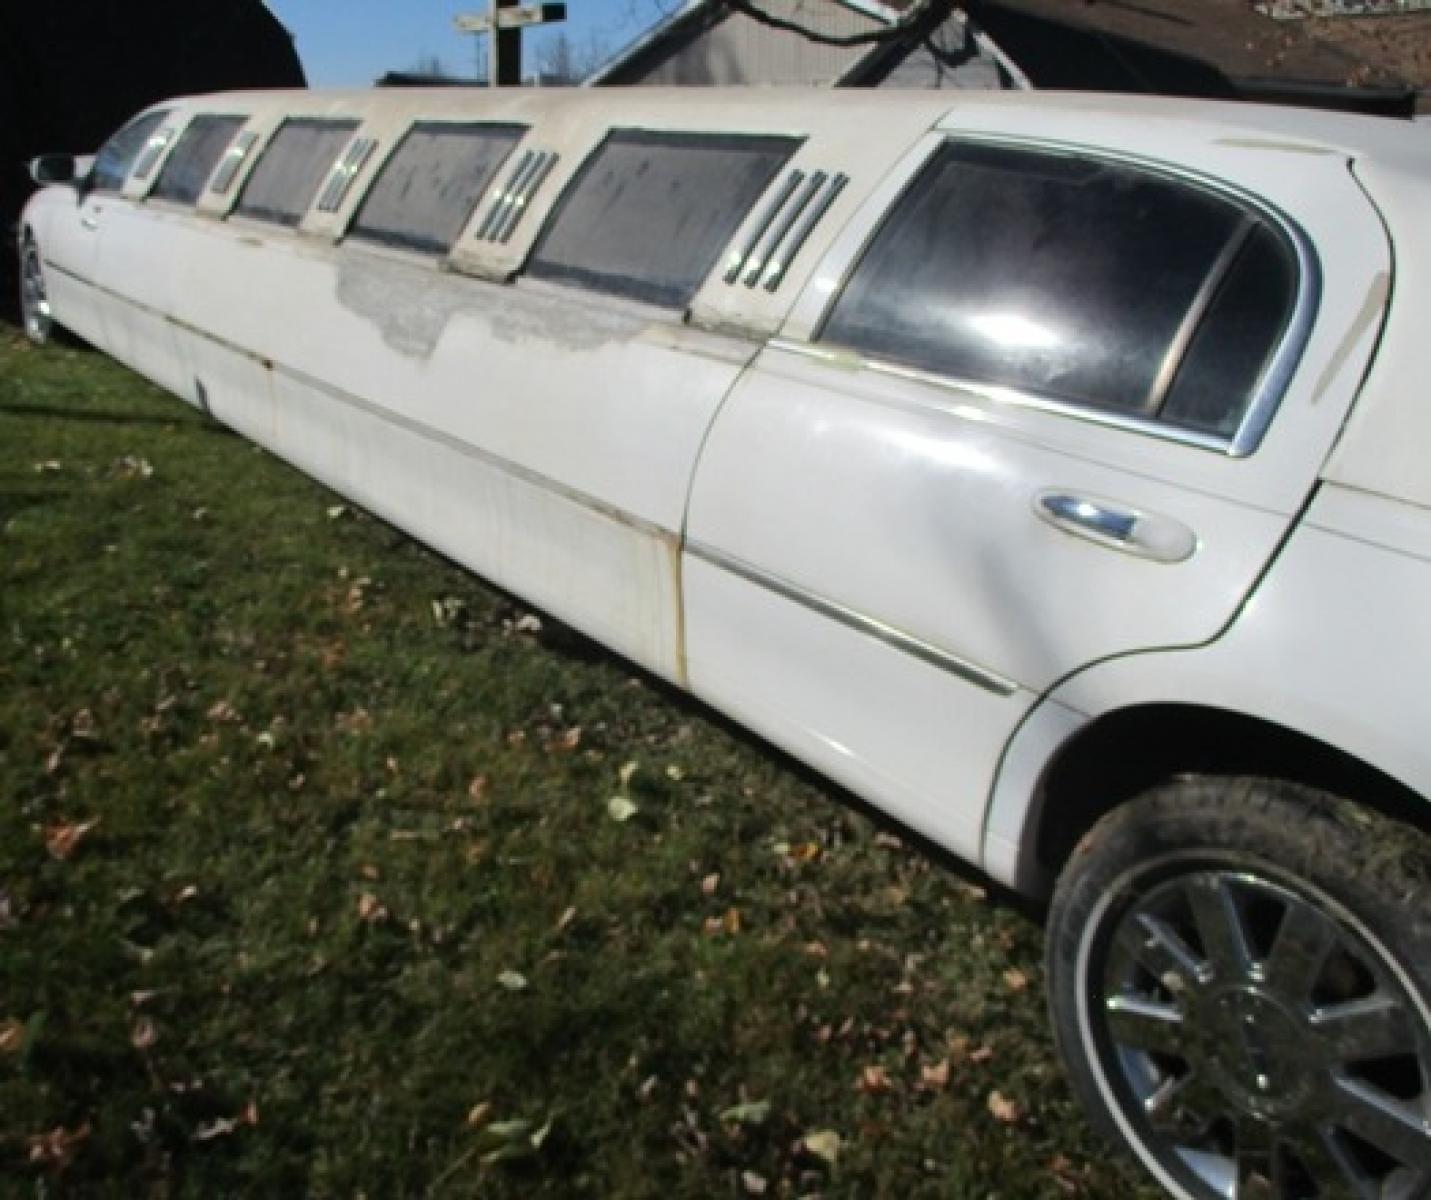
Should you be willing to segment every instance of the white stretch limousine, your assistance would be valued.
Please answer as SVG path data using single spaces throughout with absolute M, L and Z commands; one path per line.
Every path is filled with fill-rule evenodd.
M 1177 1197 L 1412 1197 L 1431 1191 L 1431 741 L 1427 699 L 1431 660 L 1431 131 L 1405 123 L 1252 107 L 1090 97 L 638 90 L 230 94 L 175 100 L 142 113 L 89 161 L 46 155 L 20 229 L 26 330 L 42 341 L 56 321 L 398 526 L 734 717 L 999 880 L 1028 892 L 1053 889 L 1048 958 L 1053 1023 L 1073 1079 L 1094 1117 Z

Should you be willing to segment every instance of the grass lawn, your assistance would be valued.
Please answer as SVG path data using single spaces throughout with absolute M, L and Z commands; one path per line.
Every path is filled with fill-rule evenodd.
M 1012 903 L 897 837 L 840 794 L 690 701 L 446 562 L 95 353 L 32 348 L 0 325 L 0 1194 L 22 1196 L 794 1196 L 977 1197 L 1152 1196 L 1090 1133 L 1061 1079 L 1045 1024 L 1038 924 Z

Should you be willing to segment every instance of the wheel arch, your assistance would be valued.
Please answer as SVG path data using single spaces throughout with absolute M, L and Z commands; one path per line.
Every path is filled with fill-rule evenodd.
M 1181 775 L 1260 776 L 1308 785 L 1361 803 L 1390 817 L 1431 833 L 1431 803 L 1410 788 L 1369 763 L 1304 732 L 1241 712 L 1184 702 L 1148 702 L 1112 710 L 1084 724 L 1064 740 L 1047 759 L 1030 799 L 1021 840 L 1024 849 L 1016 883 L 1023 889 L 1045 893 L 1084 833 L 1105 815 L 1153 786 Z

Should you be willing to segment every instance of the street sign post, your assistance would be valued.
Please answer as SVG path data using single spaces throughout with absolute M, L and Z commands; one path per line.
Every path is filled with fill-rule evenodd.
M 487 15 L 461 14 L 453 19 L 458 32 L 476 35 L 489 35 L 489 56 L 488 85 L 518 85 L 521 81 L 521 32 L 523 28 L 566 20 L 566 4 L 559 2 L 519 5 L 516 0 L 491 0 L 491 11 Z

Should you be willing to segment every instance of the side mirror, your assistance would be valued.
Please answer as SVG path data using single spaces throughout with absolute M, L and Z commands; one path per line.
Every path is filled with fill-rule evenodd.
M 35 183 L 41 186 L 75 183 L 77 176 L 76 161 L 73 155 L 58 153 L 52 153 L 38 156 L 29 162 L 29 173 Z

